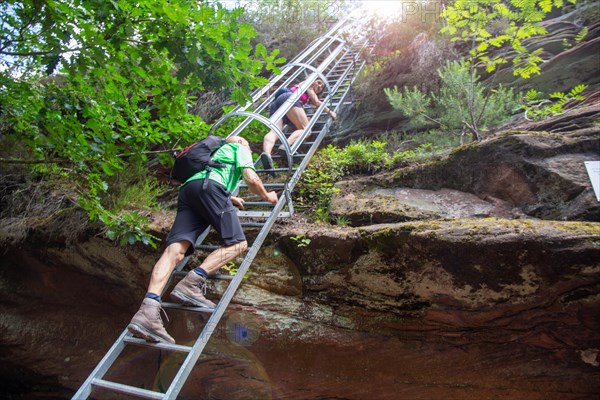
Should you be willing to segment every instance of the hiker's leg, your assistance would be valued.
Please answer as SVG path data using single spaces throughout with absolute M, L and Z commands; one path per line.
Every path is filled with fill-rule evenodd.
M 200 266 L 203 269 L 209 274 L 216 272 L 220 268 L 237 257 L 247 249 L 247 240 L 242 242 L 233 244 L 228 246 L 224 246 L 217 249 L 207 256 Z
M 289 136 L 287 140 L 290 146 L 293 145 L 298 138 L 309 124 L 308 118 L 303 108 L 294 106 L 290 109 L 286 115 L 294 125 L 297 129 Z M 310 130 L 307 137 L 310 136 L 311 132 Z
M 160 295 L 164 289 L 173 270 L 178 262 L 182 260 L 190 244 L 188 241 L 180 241 L 171 244 L 166 248 L 152 270 L 151 279 L 148 288 L 148 292 Z
M 270 131 L 264 136 L 263 141 L 263 152 L 270 154 L 272 153 L 272 150 L 278 138 L 275 132 L 274 131 Z M 279 120 L 276 124 L 281 131 L 283 128 L 283 120 Z

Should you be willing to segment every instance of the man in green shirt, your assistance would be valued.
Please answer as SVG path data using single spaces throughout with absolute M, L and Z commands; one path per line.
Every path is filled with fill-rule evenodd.
M 222 246 L 208 255 L 204 261 L 177 284 L 170 294 L 174 301 L 187 305 L 209 308 L 214 308 L 215 304 L 204 297 L 207 276 L 215 272 L 247 249 L 247 242 L 238 217 L 236 208 L 243 208 L 244 199 L 230 195 L 242 178 L 247 183 L 251 191 L 269 203 L 276 204 L 278 200 L 277 193 L 267 191 L 255 171 L 248 141 L 238 136 L 227 138 L 227 143 L 212 156 L 213 161 L 224 163 L 225 167 L 212 169 L 209 173 L 205 171 L 198 172 L 184 183 L 179 189 L 177 212 L 173 226 L 166 240 L 166 248 L 153 269 L 147 292 L 139 310 L 134 316 L 127 328 L 135 336 L 151 341 L 176 343 L 174 339 L 166 332 L 160 316 L 161 304 L 160 295 L 163 291 L 174 268 L 185 256 L 193 253 L 196 240 L 203 231 L 210 225 L 218 232 L 221 238 Z M 204 184 L 208 173 L 208 183 Z

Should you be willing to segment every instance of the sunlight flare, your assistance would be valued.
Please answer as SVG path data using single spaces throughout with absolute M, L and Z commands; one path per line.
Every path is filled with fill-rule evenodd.
M 363 0 L 362 3 L 364 8 L 366 8 L 369 12 L 378 16 L 382 18 L 391 18 L 398 17 L 401 12 L 403 3 L 406 1 L 403 0 Z

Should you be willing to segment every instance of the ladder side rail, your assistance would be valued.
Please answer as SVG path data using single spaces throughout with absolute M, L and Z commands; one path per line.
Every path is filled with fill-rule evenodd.
M 289 182 L 289 190 L 292 191 L 299 180 L 301 175 L 308 165 L 312 157 L 325 136 L 329 131 L 329 129 L 333 122 L 333 121 L 330 117 L 325 123 L 320 133 L 314 141 L 309 150 L 292 177 Z M 302 144 L 308 131 L 314 124 L 322 113 L 326 103 L 324 100 L 320 107 L 315 112 L 311 120 L 307 129 L 292 147 L 293 155 Z M 337 91 L 343 82 L 352 70 L 353 64 L 350 64 L 345 70 L 343 74 L 339 77 L 334 87 L 333 91 L 327 98 L 331 97 L 338 92 Z M 338 110 L 343 100 L 349 91 L 349 86 L 342 95 L 342 100 L 335 106 L 331 108 Z
M 301 62 L 310 55 L 313 51 L 318 50 L 318 53 L 312 55 L 309 62 L 313 61 L 316 58 L 337 40 L 342 40 L 332 35 L 345 25 L 349 23 L 351 17 L 347 17 L 341 20 L 324 35 L 314 40 L 311 43 L 308 48 L 294 58 L 290 63 L 296 63 Z M 267 86 L 254 92 L 251 97 L 252 101 L 248 104 L 244 106 L 239 106 L 233 111 L 237 111 L 238 107 L 245 110 L 253 103 L 259 99 L 266 93 L 285 75 L 288 71 L 287 64 L 280 74 L 272 78 Z M 323 46 L 322 43 L 327 41 L 327 44 Z
M 125 329 L 111 347 L 102 359 L 98 363 L 94 370 L 90 374 L 77 391 L 72 398 L 72 400 L 79 400 L 87 398 L 91 394 L 92 388 L 92 382 L 96 379 L 101 379 L 112 365 L 113 363 L 120 354 L 126 345 L 123 340 L 128 333 L 129 332 Z
M 338 78 L 333 88 L 323 100 L 320 106 L 315 110 L 314 115 L 310 119 L 309 123 L 296 142 L 290 148 L 288 153 L 288 165 L 292 165 L 291 160 L 292 157 L 297 151 L 307 137 L 312 128 L 316 123 L 318 119 L 322 114 L 329 101 L 330 101 L 341 85 L 341 84 L 351 69 L 351 65 L 347 67 L 344 74 Z M 338 102 L 338 106 L 332 107 L 337 111 L 339 104 Z M 332 121 L 329 118 L 328 121 Z
M 245 111 L 268 91 L 266 90 L 260 90 L 260 96 L 256 96 L 256 100 L 243 106 L 238 106 L 215 122 L 209 130 L 209 134 L 211 133 L 227 119 L 231 117 L 236 112 L 241 111 Z M 285 68 L 287 69 L 286 73 L 298 66 L 302 67 L 285 80 L 283 84 L 287 85 L 299 76 L 309 65 L 307 64 L 288 64 Z M 247 119 L 241 123 L 233 130 L 229 136 L 236 135 L 242 132 L 252 121 Z M 270 95 L 256 108 L 254 112 L 261 112 L 271 103 L 273 95 Z M 263 89 L 269 89 L 280 79 L 286 75 L 283 73 L 277 76 L 274 81 Z M 315 69 L 322 71 L 327 65 L 323 66 L 325 60 L 321 65 L 321 66 Z M 337 55 L 341 49 L 339 44 L 338 46 L 334 51 Z M 326 61 L 330 59 L 330 55 Z M 290 110 L 287 108 L 286 112 Z M 311 65 L 310 68 L 314 68 Z
M 165 398 L 174 399 L 178 394 L 211 336 L 220 319 L 231 301 L 262 244 L 285 205 L 292 206 L 291 192 L 322 141 L 329 131 L 333 120 L 328 118 L 289 182 L 284 185 L 284 190 L 249 250 L 238 271 L 225 291 L 222 298 L 201 334 L 198 338 L 164 396 L 160 393 L 148 391 L 148 398 Z M 294 97 L 299 97 L 320 76 L 324 78 L 323 73 L 347 45 L 339 38 L 344 34 L 357 34 L 359 26 L 350 26 L 348 17 L 335 25 L 329 32 L 338 32 L 337 37 L 323 36 L 315 40 L 311 46 L 293 60 L 293 64 L 299 64 L 315 50 L 319 50 L 309 58 L 311 62 L 317 60 L 324 52 L 329 51 L 329 56 L 315 68 L 310 65 L 288 65 L 284 68 L 287 74 L 296 66 L 302 66 L 287 81 L 291 81 L 303 72 L 310 70 L 315 71 L 306 78 Z M 119 384 L 101 380 L 125 347 L 128 331 L 124 330 L 120 336 L 73 397 L 74 400 L 88 397 L 91 393 L 93 385 L 107 388 L 120 386 Z M 234 114 L 248 116 L 246 126 L 255 119 L 274 129 L 284 144 L 289 155 L 295 153 L 304 139 L 299 140 L 291 150 L 284 135 L 275 124 L 292 106 L 296 99 L 290 104 L 285 104 L 269 119 L 255 113 L 246 112 Z M 330 89 L 328 95 L 312 117 L 310 127 L 314 126 L 321 114 L 326 104 L 334 95 L 338 95 L 339 88 L 351 69 L 350 65 L 331 88 L 327 79 L 323 79 Z M 257 92 L 255 102 L 286 75 L 282 74 L 271 80 L 269 85 Z M 211 228 L 207 228 L 196 241 L 196 247 L 204 241 Z M 176 267 L 178 272 L 189 261 L 189 256 L 183 259 Z M 341 100 L 335 107 L 336 111 L 349 91 L 349 85 L 342 94 Z M 332 52 L 329 47 L 336 41 L 342 42 Z M 330 72 L 345 58 L 344 54 L 331 69 Z M 365 65 L 364 60 L 358 68 L 359 73 Z M 262 111 L 268 102 L 266 101 L 258 108 Z M 238 134 L 241 130 L 232 132 L 229 136 Z M 356 78 L 356 72 L 351 79 L 352 84 Z M 327 46 L 318 46 L 327 41 Z M 239 191 L 240 184 L 234 191 Z M 367 45 L 363 43 L 361 50 Z M 249 107 L 251 103 L 246 105 L 245 109 Z
M 276 132 L 288 152 L 290 149 L 284 134 L 277 126 L 276 123 L 279 120 L 292 108 L 294 104 L 300 97 L 319 76 L 315 71 L 299 86 L 297 91 L 290 96 L 278 110 L 268 119 L 270 123 L 266 122 L 266 118 L 263 116 L 254 112 L 240 111 L 233 111 L 222 117 L 211 127 L 211 131 L 219 126 L 228 118 L 238 115 L 247 115 L 259 120 Z M 322 70 L 332 62 L 335 58 L 343 49 L 344 45 L 340 44 L 331 55 L 326 58 L 317 69 L 318 71 Z M 247 119 L 235 129 L 233 130 L 229 136 L 234 136 L 240 133 L 242 129 L 252 121 Z
M 209 130 L 209 134 L 210 134 L 227 119 L 233 116 L 238 115 L 245 115 L 240 113 L 240 111 L 246 111 L 248 107 L 236 107 L 235 109 L 223 116 L 213 124 Z M 227 137 L 239 135 L 253 120 L 248 118 L 240 123 Z M 273 100 L 274 95 L 272 94 L 265 99 L 259 106 L 254 109 L 253 113 L 259 113 L 268 107 Z M 299 68 L 293 75 L 284 81 L 283 85 L 287 85 L 295 80 L 304 70 Z
M 232 111 L 246 110 L 272 89 L 273 86 L 284 76 L 289 72 L 289 65 L 300 63 L 316 49 L 318 49 L 318 52 L 312 55 L 306 63 L 310 63 L 314 61 L 324 52 L 328 50 L 335 42 L 340 42 L 348 46 L 347 40 L 340 37 L 345 33 L 351 32 L 351 35 L 356 36 L 360 34 L 359 30 L 360 26 L 358 25 L 354 26 L 354 31 L 350 31 L 351 27 L 349 27 L 350 22 L 350 17 L 348 17 L 338 23 L 339 26 L 331 29 L 323 36 L 315 40 L 309 49 L 304 51 L 284 66 L 283 71 L 278 75 L 271 78 L 269 83 L 264 87 L 252 93 L 251 97 L 252 101 L 243 106 L 239 105 Z M 335 31 L 340 30 L 341 27 L 347 29 L 336 35 L 333 35 Z M 326 40 L 327 38 L 328 40 L 327 44 L 318 48 L 318 45 Z
M 235 294 L 245 275 L 272 227 L 279 213 L 283 208 L 288 196 L 280 196 L 280 197 L 271 214 L 250 248 L 233 279 L 228 286 L 202 332 L 192 347 L 192 349 L 181 365 L 179 370 L 172 382 L 164 397 L 165 400 L 175 400 L 187 378 L 191 372 L 226 309 Z M 285 191 L 289 191 L 286 187 Z

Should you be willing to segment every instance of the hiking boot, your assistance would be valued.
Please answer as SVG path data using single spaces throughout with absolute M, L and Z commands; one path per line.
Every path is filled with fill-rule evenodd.
M 145 298 L 142 303 L 140 308 L 127 327 L 128 331 L 135 337 L 142 338 L 151 342 L 160 342 L 175 343 L 175 340 L 169 335 L 165 329 L 160 315 L 160 311 L 164 311 L 158 301 L 149 298 Z M 168 319 L 165 312 L 165 317 Z
M 193 271 L 191 271 L 175 286 L 170 295 L 172 299 L 184 305 L 191 306 L 201 307 L 213 309 L 217 306 L 214 303 L 205 298 L 206 288 L 206 282 L 205 278 L 197 274 Z
M 276 177 L 276 174 L 274 170 L 274 166 L 273 161 L 270 154 L 264 152 L 260 154 L 260 159 L 263 165 L 263 169 L 266 170 L 269 175 L 274 178 Z
M 277 151 L 277 155 L 281 158 L 278 161 L 278 165 L 279 163 L 282 168 L 285 168 L 289 166 L 287 153 L 284 147 L 283 146 L 279 146 Z

